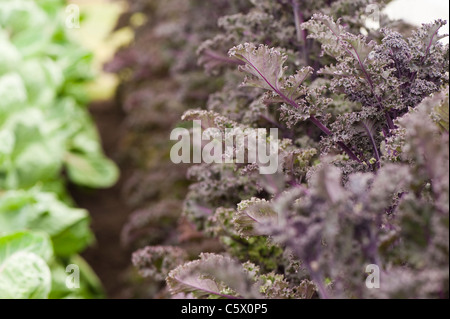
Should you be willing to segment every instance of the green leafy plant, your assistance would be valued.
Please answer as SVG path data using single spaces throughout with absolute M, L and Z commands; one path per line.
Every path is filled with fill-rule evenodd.
M 118 178 L 118 168 L 103 153 L 97 132 L 85 105 L 88 101 L 82 86 L 93 77 L 90 70 L 91 55 L 72 40 L 65 26 L 61 11 L 67 2 L 58 0 L 24 1 L 1 1 L 0 6 L 0 239 L 0 279 L 0 298 L 66 298 L 97 297 L 102 295 L 99 281 L 83 260 L 77 255 L 93 241 L 93 235 L 89 228 L 89 214 L 85 210 L 73 208 L 73 203 L 66 189 L 67 181 L 86 187 L 99 188 L 112 186 Z M 65 266 L 75 261 L 82 271 L 82 289 L 69 290 L 65 284 Z

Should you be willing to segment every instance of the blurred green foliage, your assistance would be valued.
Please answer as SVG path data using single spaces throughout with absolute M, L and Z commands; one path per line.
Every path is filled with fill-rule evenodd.
M 83 87 L 92 78 L 91 65 L 93 55 L 81 47 L 69 36 L 68 29 L 64 22 L 64 7 L 67 3 L 61 0 L 21 1 L 7 1 L 0 2 L 0 262 L 0 298 L 93 298 L 102 296 L 101 285 L 87 264 L 77 255 L 94 239 L 89 227 L 89 215 L 87 211 L 75 208 L 66 189 L 67 180 L 84 187 L 97 188 L 111 187 L 117 181 L 119 173 L 115 164 L 104 155 L 98 134 L 86 106 L 88 99 Z M 79 267 L 81 274 L 81 289 L 70 290 L 65 283 L 67 276 L 65 266 L 73 263 Z

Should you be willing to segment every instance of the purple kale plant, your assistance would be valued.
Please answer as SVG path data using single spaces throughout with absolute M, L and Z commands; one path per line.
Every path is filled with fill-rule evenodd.
M 192 223 L 181 216 L 183 201 L 187 191 L 186 165 L 175 165 L 169 160 L 170 146 L 166 141 L 170 131 L 179 124 L 179 119 L 189 106 L 205 104 L 210 94 L 220 88 L 222 79 L 213 80 L 198 67 L 196 51 L 202 42 L 220 32 L 216 22 L 222 14 L 233 14 L 247 9 L 249 5 L 237 0 L 231 1 L 213 0 L 209 1 L 191 0 L 187 1 L 169 0 L 126 0 L 126 8 L 117 22 L 115 31 L 132 30 L 134 37 L 130 43 L 120 48 L 105 68 L 119 77 L 120 81 L 116 96 L 117 104 L 121 106 L 123 121 L 119 128 L 121 133 L 118 159 L 123 169 L 123 195 L 131 213 L 127 223 L 123 227 L 121 236 L 123 246 L 131 250 L 139 249 L 132 259 L 141 277 L 134 271 L 127 272 L 125 280 L 129 283 L 130 289 L 125 290 L 121 296 L 125 298 L 169 298 L 170 294 L 165 285 L 165 279 L 169 271 L 185 261 L 198 257 L 201 252 L 214 252 L 220 249 L 217 240 L 212 240 L 196 230 Z M 151 248 L 141 250 L 145 245 Z
M 193 181 L 184 200 L 182 218 L 194 225 L 197 232 L 220 242 L 221 248 L 213 253 L 204 252 L 198 260 L 167 247 L 148 248 L 135 255 L 135 263 L 143 274 L 165 276 L 169 292 L 176 298 L 406 298 L 449 298 L 449 132 L 448 91 L 449 46 L 442 43 L 439 31 L 446 22 L 438 20 L 415 29 L 400 21 L 391 21 L 381 13 L 379 30 L 366 27 L 367 8 L 373 2 L 341 0 L 334 1 L 254 0 L 236 12 L 217 19 L 220 29 L 197 47 L 198 61 L 209 77 L 217 83 L 218 90 L 210 95 L 203 108 L 187 110 L 182 118 L 185 124 L 197 119 L 216 129 L 279 128 L 279 166 L 276 175 L 259 175 L 258 164 L 200 164 L 189 168 L 188 177 Z M 370 265 L 379 269 L 380 285 L 373 290 L 368 283 Z M 161 272 L 153 263 L 165 264 Z

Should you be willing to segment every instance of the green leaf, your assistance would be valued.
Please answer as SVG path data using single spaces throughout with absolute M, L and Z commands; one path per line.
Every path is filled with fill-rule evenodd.
M 42 258 L 35 254 L 27 252 L 18 252 L 7 259 L 0 267 L 0 299 L 43 299 L 48 297 L 51 289 L 51 275 L 49 267 Z
M 50 260 L 53 255 L 53 251 L 51 242 L 47 234 L 35 232 L 21 231 L 0 237 L 0 265 L 10 256 L 16 252 L 22 251 L 29 252 L 33 253 L 39 256 L 46 261 Z
M 23 82 L 21 77 L 15 73 L 9 73 L 0 77 L 0 116 L 3 113 L 15 111 L 19 107 L 27 101 L 27 93 Z
M 0 51 L 0 74 L 6 73 L 10 71 L 20 62 L 21 58 L 21 54 L 14 45 L 10 42 L 7 34 L 2 30 L 0 30 L 0 47 L 2 48 Z
M 5 186 L 7 188 L 30 188 L 40 181 L 45 181 L 53 179 L 58 176 L 62 166 L 63 144 L 52 135 L 46 132 L 47 128 L 44 114 L 38 109 L 29 108 L 10 116 L 7 123 L 4 125 L 5 129 L 13 133 L 14 138 L 9 140 L 14 141 L 14 147 L 9 156 L 10 166 L 8 173 L 8 181 Z
M 90 220 L 86 212 L 83 217 L 79 218 L 77 222 L 71 224 L 70 227 L 65 228 L 62 232 L 52 238 L 53 242 L 54 242 L 55 252 L 58 256 L 69 256 L 75 253 L 82 251 L 88 245 L 93 241 L 93 236 L 89 228 Z
M 119 171 L 114 162 L 100 154 L 67 153 L 65 159 L 68 175 L 71 181 L 79 185 L 95 188 L 107 188 L 113 186 L 117 181 L 119 177 Z
M 54 194 L 39 192 L 35 190 L 29 191 L 11 191 L 7 192 L 0 197 L 0 232 L 6 232 L 17 231 L 23 229 L 30 229 L 36 231 L 45 231 L 52 239 L 56 256 L 69 256 L 80 251 L 92 242 L 93 237 L 89 227 L 89 216 L 87 211 L 69 207 L 64 203 L 58 200 Z
M 47 235 L 42 233 L 24 232 L 18 232 L 0 237 L 0 298 L 11 299 L 47 298 L 51 288 L 51 273 L 46 261 L 50 260 L 53 254 L 51 242 Z
M 87 299 L 97 299 L 105 297 L 100 280 L 84 259 L 78 255 L 74 255 L 69 259 L 56 260 L 51 263 L 50 267 L 52 274 L 52 289 L 48 299 L 78 299 L 82 298 Z M 68 288 L 66 284 L 67 277 L 69 274 L 66 270 L 68 265 L 76 265 L 80 272 L 80 287 L 73 289 Z
M 24 61 L 18 70 L 24 80 L 29 95 L 30 103 L 40 106 L 47 107 L 53 103 L 56 96 L 57 96 L 58 90 L 63 81 L 62 71 L 58 65 L 54 61 L 49 58 L 38 58 Z M 28 75 L 33 74 L 33 77 Z
M 38 28 L 44 26 L 47 21 L 47 16 L 43 10 L 33 1 L 23 1 L 3 0 L 0 4 L 0 26 L 4 27 L 11 31 L 14 34 L 30 29 L 40 29 Z

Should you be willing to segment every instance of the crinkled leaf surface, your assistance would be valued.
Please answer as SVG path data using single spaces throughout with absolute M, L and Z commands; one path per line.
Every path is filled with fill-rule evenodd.
M 50 270 L 46 262 L 51 258 L 53 253 L 51 242 L 47 235 L 42 233 L 22 232 L 16 233 L 0 237 L 0 298 L 11 299 L 38 299 L 47 298 L 51 288 L 51 275 Z
M 80 251 L 84 248 L 91 242 L 93 237 L 89 227 L 89 216 L 87 211 L 70 207 L 58 200 L 54 194 L 35 191 L 10 191 L 5 193 L 0 199 L 0 232 L 5 232 L 18 231 L 22 229 L 29 229 L 37 231 L 45 231 L 52 239 L 56 255 L 61 256 L 69 256 Z

